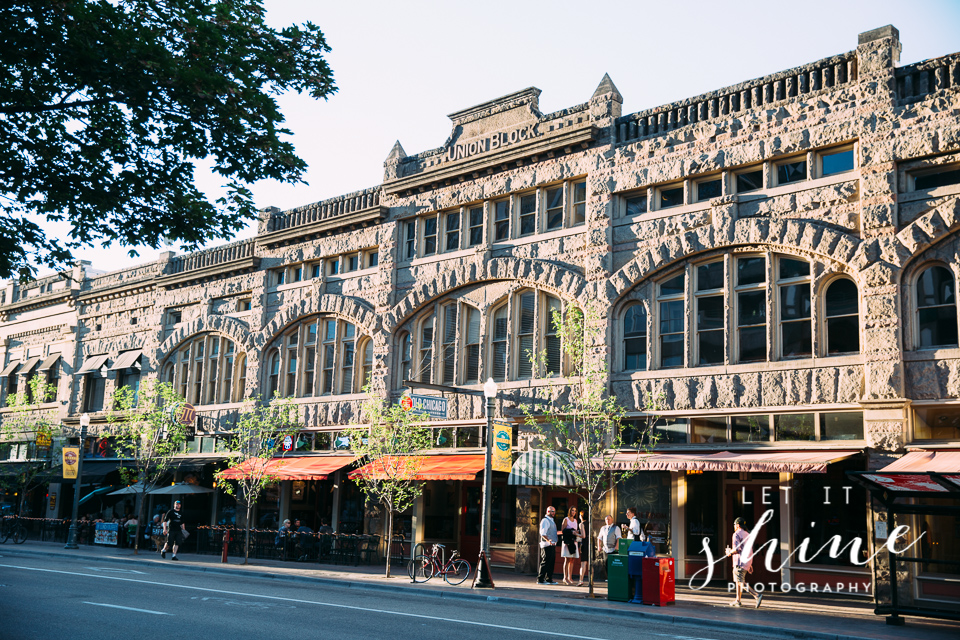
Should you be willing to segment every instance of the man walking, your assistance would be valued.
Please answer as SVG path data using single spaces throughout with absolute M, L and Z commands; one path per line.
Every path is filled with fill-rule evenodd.
M 556 547 L 558 540 L 557 527 L 554 519 L 556 511 L 552 505 L 546 508 L 546 514 L 539 526 L 540 544 L 540 551 L 538 579 L 538 584 L 558 584 L 553 580 L 556 552 Z
M 165 559 L 168 547 L 172 548 L 172 556 L 171 560 L 178 561 L 177 553 L 179 547 L 185 539 L 185 525 L 183 521 L 181 510 L 182 505 L 180 500 L 176 500 L 172 508 L 165 515 L 163 524 L 167 538 L 164 546 L 161 552 L 161 557 Z
M 736 599 L 730 606 L 742 607 L 741 598 L 744 590 L 755 597 L 755 607 L 759 608 L 762 601 L 762 594 L 751 589 L 747 580 L 747 574 L 752 572 L 752 552 L 748 557 L 744 548 L 750 533 L 745 530 L 745 522 L 743 518 L 739 517 L 734 520 L 734 533 L 732 539 L 732 546 L 726 547 L 726 556 L 732 556 L 736 589 Z

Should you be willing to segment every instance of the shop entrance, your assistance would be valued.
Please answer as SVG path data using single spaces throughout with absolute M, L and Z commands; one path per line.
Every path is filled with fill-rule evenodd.
M 558 531 L 558 543 L 556 551 L 556 558 L 554 572 L 563 576 L 563 560 L 561 551 L 562 539 L 559 533 L 564 519 L 567 515 L 569 507 L 577 505 L 578 511 L 586 508 L 586 502 L 583 498 L 564 490 L 549 490 L 545 489 L 543 495 L 543 503 L 541 507 L 541 513 L 535 524 L 539 531 L 539 523 L 546 511 L 546 506 L 553 506 L 556 510 L 555 520 Z M 539 540 L 539 532 L 536 539 Z
M 764 544 L 773 539 L 777 540 L 771 564 L 775 568 L 781 564 L 780 541 L 780 498 L 779 479 L 771 480 L 767 482 L 728 482 L 726 486 L 726 515 L 725 532 L 721 538 L 723 540 L 722 549 L 729 545 L 732 537 L 734 520 L 738 517 L 745 518 L 747 531 L 753 533 L 754 528 L 767 510 L 772 510 L 772 518 L 762 526 L 757 536 L 754 548 L 758 549 Z M 773 582 L 780 583 L 780 571 L 770 572 L 766 567 L 767 547 L 763 549 L 753 560 L 753 572 L 748 579 L 751 584 L 758 582 Z M 727 575 L 732 575 L 728 564 Z
M 474 566 L 479 556 L 483 502 L 481 482 L 463 482 L 462 513 L 460 536 L 458 549 L 461 555 Z M 516 506 L 516 488 L 505 485 L 505 478 L 495 478 L 491 499 L 490 544 L 515 544 Z

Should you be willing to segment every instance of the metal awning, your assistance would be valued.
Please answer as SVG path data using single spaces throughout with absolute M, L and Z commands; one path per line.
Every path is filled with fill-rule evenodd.
M 49 370 L 53 368 L 61 357 L 62 353 L 54 353 L 47 356 L 43 361 L 39 367 L 37 372 L 44 372 Z
M 370 477 L 381 479 L 388 476 L 401 477 L 408 475 L 410 480 L 473 480 L 484 467 L 484 455 L 474 454 L 460 454 L 458 455 L 409 456 L 388 456 L 351 472 L 348 476 L 352 479 L 360 477 Z
M 18 375 L 23 376 L 27 376 L 31 374 L 36 366 L 40 363 L 42 357 L 36 356 L 28 359 L 18 371 Z
M 133 367 L 135 363 L 139 360 L 143 351 L 138 349 L 124 352 L 119 354 L 112 365 L 109 369 L 113 371 L 127 369 Z
M 83 361 L 82 367 L 75 373 L 80 374 L 88 373 L 98 369 L 104 365 L 109 358 L 109 354 L 102 354 L 89 356 Z
M 616 470 L 633 469 L 647 471 L 683 471 L 687 470 L 770 473 L 777 472 L 800 473 L 825 473 L 829 464 L 860 454 L 861 450 L 817 450 L 815 451 L 779 451 L 762 453 L 725 451 L 711 454 L 685 453 L 639 455 L 635 452 L 620 452 L 613 456 L 612 462 L 607 458 L 608 467 Z M 599 460 L 594 465 L 598 468 L 605 466 Z
M 575 481 L 566 468 L 574 468 L 575 464 L 573 456 L 568 453 L 550 451 L 534 450 L 522 453 L 513 465 L 507 480 L 507 485 L 540 486 L 575 486 Z
M 201 470 L 208 464 L 221 462 L 227 460 L 227 455 L 220 455 L 181 456 L 172 458 L 172 466 L 182 471 L 196 471 Z
M 20 365 L 20 361 L 11 361 L 0 373 L 0 377 L 7 377 L 11 375 Z
M 960 451 L 912 451 L 879 471 L 884 472 L 926 472 L 949 473 L 960 473 Z

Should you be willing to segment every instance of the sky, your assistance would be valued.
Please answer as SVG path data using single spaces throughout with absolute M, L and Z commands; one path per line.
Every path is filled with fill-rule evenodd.
M 859 33 L 889 24 L 898 28 L 902 45 L 901 65 L 960 51 L 960 0 L 732 2 L 695 0 L 680 2 L 578 2 L 558 0 L 536 2 L 489 0 L 479 2 L 266 0 L 267 20 L 274 28 L 309 21 L 320 26 L 332 50 L 327 57 L 340 90 L 326 101 L 293 94 L 278 99 L 298 154 L 307 161 L 306 184 L 289 185 L 266 180 L 251 186 L 258 206 L 288 209 L 379 184 L 383 176 L 383 162 L 397 139 L 409 155 L 441 146 L 452 131 L 448 114 L 530 86 L 541 89 L 540 110 L 547 113 L 588 101 L 604 74 L 608 72 L 624 98 L 623 114 L 665 104 L 855 49 Z M 75 251 L 76 258 L 91 261 L 94 268 L 109 271 L 156 260 L 160 250 L 141 248 L 139 257 L 128 257 L 129 247 L 94 247 Z M 221 194 L 217 178 L 201 165 L 197 171 L 198 186 L 213 200 Z M 257 225 L 253 223 L 234 239 L 253 237 Z M 66 227 L 47 224 L 47 234 L 63 234 Z

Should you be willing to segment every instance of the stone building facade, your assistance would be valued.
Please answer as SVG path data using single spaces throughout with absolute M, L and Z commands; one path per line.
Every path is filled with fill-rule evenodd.
M 912 448 L 960 447 L 960 350 L 956 309 L 960 212 L 960 54 L 900 66 L 900 34 L 890 26 L 862 34 L 852 51 L 674 103 L 624 115 L 621 94 L 606 75 L 588 101 L 553 113 L 540 113 L 537 88 L 529 88 L 450 115 L 451 136 L 438 148 L 408 156 L 399 142 L 389 151 L 381 185 L 287 211 L 264 208 L 256 238 L 106 274 L 80 264 L 69 278 L 8 285 L 0 309 L 5 390 L 58 352 L 58 397 L 47 408 L 72 425 L 85 410 L 98 418 L 113 388 L 138 376 L 172 381 L 195 406 L 211 431 L 224 430 L 245 399 L 279 393 L 301 404 L 310 456 L 334 452 L 346 426 L 357 420 L 366 380 L 376 393 L 400 395 L 406 380 L 476 389 L 489 376 L 499 382 L 498 415 L 517 419 L 531 398 L 563 396 L 569 384 L 558 338 L 548 320 L 551 310 L 593 304 L 606 328 L 600 350 L 610 367 L 609 389 L 634 417 L 642 417 L 645 397 L 662 397 L 660 460 L 622 487 L 608 505 L 613 513 L 638 504 L 660 551 L 676 557 L 680 577 L 704 566 L 703 544 L 719 552 L 735 513 L 757 522 L 767 496 L 784 568 L 769 579 L 789 584 L 828 578 L 868 590 L 876 571 L 824 557 L 803 566 L 785 559 L 803 537 L 872 536 L 874 515 L 863 492 L 848 509 L 814 505 L 825 490 L 843 494 L 847 470 L 878 470 Z M 494 536 L 499 562 L 529 570 L 535 550 L 531 529 L 548 501 L 564 507 L 569 495 L 552 487 L 500 485 Z M 432 482 L 406 524 L 415 538 L 474 544 L 477 481 Z M 452 394 L 447 419 L 434 422 L 438 454 L 479 452 L 483 399 Z M 317 493 L 326 514 L 344 523 L 362 511 L 337 472 Z M 944 545 L 936 552 L 960 560 L 956 539 L 928 522 Z M 523 355 L 528 350 L 547 351 L 547 366 L 537 372 Z M 297 489 L 283 483 L 281 511 L 295 510 Z M 919 576 L 915 597 L 922 597 L 933 576 Z M 202 436 L 196 454 L 216 452 Z M 825 508 L 828 522 L 806 527 Z

